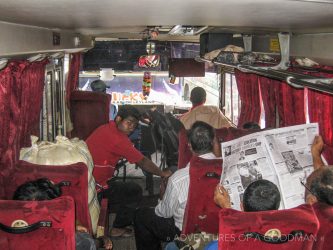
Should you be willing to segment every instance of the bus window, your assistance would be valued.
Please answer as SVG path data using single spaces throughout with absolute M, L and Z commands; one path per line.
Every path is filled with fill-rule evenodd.
M 219 100 L 219 92 L 220 74 L 209 72 L 205 72 L 205 77 L 184 77 L 184 85 L 189 87 L 190 90 L 197 86 L 205 88 L 207 94 L 206 99 L 206 103 L 207 105 L 211 105 L 218 106 Z M 189 98 L 187 99 L 185 95 L 185 89 L 184 91 L 184 100 L 188 102 L 189 102 Z M 189 91 L 188 95 L 191 92 Z
M 240 100 L 237 86 L 235 76 L 233 73 L 229 72 L 224 72 L 226 73 L 222 74 L 224 86 L 224 110 L 226 117 L 228 117 L 233 123 L 237 125 L 238 123 L 240 108 L 241 102 Z

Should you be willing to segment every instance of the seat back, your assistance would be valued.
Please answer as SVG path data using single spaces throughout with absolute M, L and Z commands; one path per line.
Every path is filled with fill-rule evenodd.
M 70 109 L 71 117 L 73 125 L 72 137 L 78 137 L 79 139 L 86 140 L 93 131 L 100 126 L 109 122 L 109 115 L 111 96 L 108 94 L 96 92 L 86 91 L 80 91 L 76 90 L 71 93 L 70 102 Z
M 75 250 L 75 213 L 74 200 L 70 197 L 64 196 L 53 200 L 45 201 L 24 201 L 0 200 L 0 230 L 0 249 L 15 250 L 38 249 L 63 250 Z M 13 224 L 21 224 L 25 222 L 29 229 L 15 228 Z M 22 220 L 17 222 L 15 223 L 16 220 Z
M 238 138 L 252 133 L 258 132 L 261 130 L 247 129 L 242 129 L 231 127 L 227 127 L 229 128 L 224 128 L 216 129 L 216 135 L 220 141 L 225 142 L 236 139 Z
M 41 178 L 47 178 L 56 183 L 63 181 L 69 181 L 71 186 L 62 186 L 62 192 L 63 195 L 71 196 L 75 200 L 76 217 L 92 234 L 92 227 L 90 215 L 88 207 L 88 169 L 84 163 L 78 163 L 70 165 L 59 166 L 47 165 L 37 165 L 23 161 L 19 161 L 15 168 L 15 170 L 13 174 L 5 180 L 5 193 L 7 199 L 12 199 L 14 193 L 18 186 L 28 181 L 32 181 Z
M 320 224 L 320 226 L 318 234 L 317 241 L 316 241 L 313 249 L 317 250 L 321 249 L 324 250 L 328 250 L 333 249 L 333 240 L 332 242 L 333 236 L 333 206 L 318 202 L 313 205 L 313 207 Z
M 312 249 L 313 245 L 316 240 L 319 227 L 319 223 L 311 206 L 309 205 L 302 205 L 292 209 L 268 211 L 252 212 L 243 212 L 230 209 L 221 209 L 219 219 L 219 249 L 228 250 L 228 249 L 237 250 L 244 250 L 242 249 L 253 250 L 263 249 L 272 250 L 295 250 L 297 249 L 308 250 Z
M 188 144 L 187 132 L 186 132 L 185 128 L 183 128 L 179 131 L 178 136 L 179 143 L 178 152 L 178 169 L 184 168 L 189 163 L 192 156 L 192 153 Z
M 213 197 L 214 197 L 214 191 L 216 186 L 219 182 L 222 169 L 222 159 L 210 160 L 204 159 L 199 157 L 193 156 L 190 162 L 190 167 L 189 171 L 190 175 L 190 180 L 188 198 L 184 216 L 182 232 L 184 234 L 188 234 L 197 232 L 218 233 L 218 214 L 220 209 L 215 205 Z

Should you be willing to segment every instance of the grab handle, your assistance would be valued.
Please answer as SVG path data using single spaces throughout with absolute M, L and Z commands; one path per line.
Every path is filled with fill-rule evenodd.
M 52 227 L 52 222 L 50 221 L 39 221 L 37 222 L 27 226 L 19 227 L 10 227 L 0 223 L 0 229 L 4 231 L 5 232 L 13 234 L 21 234 L 31 232 L 36 230 L 42 227 Z

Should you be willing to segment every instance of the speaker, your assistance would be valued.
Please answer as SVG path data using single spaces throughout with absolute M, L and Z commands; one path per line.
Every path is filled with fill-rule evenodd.
M 205 55 L 205 54 L 214 50 L 219 49 L 232 44 L 234 45 L 243 47 L 243 44 L 242 39 L 235 39 L 233 38 L 233 34 L 225 33 L 204 33 L 200 35 L 200 55 L 201 57 Z

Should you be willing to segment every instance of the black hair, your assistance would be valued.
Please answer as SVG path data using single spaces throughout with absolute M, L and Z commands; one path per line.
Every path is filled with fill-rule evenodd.
M 140 120 L 141 116 L 140 111 L 139 113 L 138 109 L 133 106 L 129 105 L 123 105 L 121 106 L 120 106 L 118 111 L 117 116 L 122 117 L 120 118 L 125 119 L 131 116 L 132 117 L 138 120 Z
M 324 168 L 314 179 L 311 183 L 310 189 L 312 193 L 316 196 L 318 200 L 327 204 L 332 205 L 333 205 L 333 166 L 327 166 L 329 167 L 324 167 Z
M 92 90 L 95 92 L 100 92 L 105 93 L 106 91 L 107 86 L 106 85 L 104 81 L 100 80 L 94 80 L 90 85 Z
M 188 133 L 188 138 L 191 145 L 192 149 L 195 153 L 202 154 L 209 153 L 207 152 L 212 152 L 213 148 L 213 142 L 215 134 L 215 131 L 213 127 L 206 123 L 201 121 L 196 121 L 192 126 Z
M 247 122 L 243 124 L 242 128 L 245 129 L 261 129 L 259 125 L 257 123 L 253 122 Z
M 46 178 L 41 178 L 33 181 L 29 181 L 19 186 L 16 190 L 13 197 L 13 200 L 24 200 L 22 201 L 36 200 L 40 201 L 41 200 L 51 200 L 60 196 L 61 196 L 61 190 L 59 186 L 54 184 L 49 180 Z
M 277 210 L 279 207 L 281 199 L 279 190 L 275 184 L 267 180 L 257 180 L 249 185 L 246 189 L 244 193 L 243 202 L 244 211 L 247 212 L 260 211 L 273 210 Z
M 190 99 L 193 105 L 194 103 L 194 105 L 199 104 L 205 102 L 206 98 L 206 91 L 201 87 L 197 87 L 193 88 L 190 95 Z

